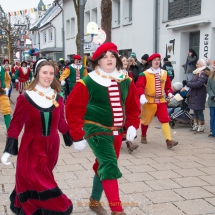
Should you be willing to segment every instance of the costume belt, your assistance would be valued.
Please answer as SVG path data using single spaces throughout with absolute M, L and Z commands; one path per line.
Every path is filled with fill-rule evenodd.
M 163 94 L 162 96 L 154 96 L 146 95 L 146 96 L 156 99 L 160 99 L 164 98 Z
M 103 128 L 108 129 L 112 131 L 116 131 L 121 129 L 123 127 L 116 127 L 112 126 L 114 127 L 105 126 L 99 123 L 88 120 L 84 120 L 84 123 L 87 124 L 93 124 Z

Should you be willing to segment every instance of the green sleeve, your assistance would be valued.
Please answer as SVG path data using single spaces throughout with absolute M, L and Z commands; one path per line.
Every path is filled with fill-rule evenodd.
M 18 79 L 19 75 L 19 70 L 16 70 L 15 75 L 15 79 Z
M 146 73 L 142 72 L 138 75 L 141 76 L 145 76 L 145 74 Z

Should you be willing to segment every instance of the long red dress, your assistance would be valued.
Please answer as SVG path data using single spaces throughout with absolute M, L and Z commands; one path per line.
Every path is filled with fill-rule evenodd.
M 15 188 L 10 197 L 11 203 L 11 209 L 15 214 L 36 215 L 66 215 L 71 214 L 73 206 L 71 201 L 59 188 L 54 178 L 53 171 L 58 159 L 60 140 L 58 130 L 63 134 L 64 140 L 67 146 L 71 146 L 72 142 L 69 135 L 69 128 L 64 117 L 64 107 L 63 100 L 58 94 L 56 99 L 60 106 L 56 109 L 54 105 L 49 108 L 40 108 L 26 93 L 18 97 L 16 106 L 10 126 L 8 130 L 8 137 L 5 152 L 15 155 L 18 153 L 16 170 Z M 24 124 L 24 133 L 21 140 L 19 151 L 18 150 L 18 137 L 23 127 Z

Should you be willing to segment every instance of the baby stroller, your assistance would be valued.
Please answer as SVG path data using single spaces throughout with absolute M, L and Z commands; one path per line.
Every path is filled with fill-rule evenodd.
M 173 129 L 175 126 L 176 122 L 178 122 L 182 124 L 191 125 L 189 126 L 193 127 L 194 121 L 194 115 L 189 113 L 190 109 L 189 111 L 188 104 L 190 95 L 190 91 L 189 90 L 185 97 L 182 101 L 181 105 L 176 107 L 173 109 L 173 113 L 170 114 L 170 121 L 169 123 L 171 128 Z

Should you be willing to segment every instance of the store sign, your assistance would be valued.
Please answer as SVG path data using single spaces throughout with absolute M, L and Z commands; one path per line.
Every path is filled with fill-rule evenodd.
M 209 34 L 205 34 L 204 41 L 204 57 L 207 58 L 208 58 L 208 44 L 209 38 Z

